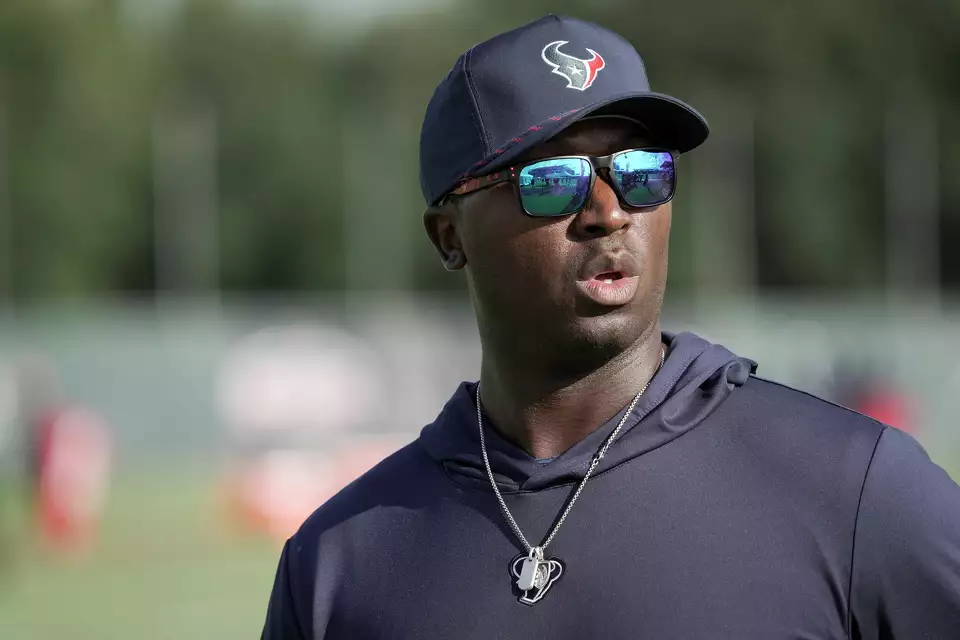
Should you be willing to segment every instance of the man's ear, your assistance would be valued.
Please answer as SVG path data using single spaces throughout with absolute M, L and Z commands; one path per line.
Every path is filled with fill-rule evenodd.
M 439 254 L 444 268 L 449 271 L 455 271 L 463 269 L 467 262 L 460 238 L 460 231 L 461 211 L 455 205 L 447 203 L 439 206 L 431 206 L 426 209 L 423 215 L 423 222 L 427 235 Z

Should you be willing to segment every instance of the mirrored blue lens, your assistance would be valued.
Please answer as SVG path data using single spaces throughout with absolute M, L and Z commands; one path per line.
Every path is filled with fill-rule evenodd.
M 533 216 L 560 216 L 574 213 L 582 207 L 589 193 L 592 167 L 588 161 L 578 158 L 552 158 L 523 167 L 519 176 L 520 196 L 525 212 Z
M 624 200 L 632 206 L 640 207 L 656 205 L 665 202 L 673 196 L 675 187 L 675 174 L 674 159 L 671 153 L 663 151 L 651 151 L 633 150 L 617 154 L 613 159 L 613 175 L 621 190 Z

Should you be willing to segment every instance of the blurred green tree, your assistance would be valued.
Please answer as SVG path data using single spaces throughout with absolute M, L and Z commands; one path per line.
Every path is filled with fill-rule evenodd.
M 13 289 L 18 295 L 70 295 L 116 289 L 140 288 L 147 283 L 126 267 L 136 264 L 135 255 L 149 249 L 145 223 L 149 220 L 144 195 L 149 189 L 143 113 L 148 106 L 143 57 L 128 43 L 114 6 L 109 2 L 79 3 L 16 0 L 0 5 L 0 111 L 5 132 L 2 152 L 9 174 L 4 178 L 10 189 L 4 199 L 10 218 L 9 264 L 13 266 Z
M 211 112 L 215 151 L 214 248 L 184 241 L 184 251 L 213 251 L 218 285 L 228 291 L 341 291 L 347 289 L 451 289 L 460 283 L 442 272 L 418 226 L 422 206 L 417 177 L 417 144 L 422 112 L 436 83 L 468 45 L 551 11 L 584 17 L 613 27 L 635 43 L 648 63 L 655 88 L 690 100 L 713 121 L 715 146 L 691 158 L 690 179 L 677 207 L 671 277 L 680 290 L 694 285 L 700 273 L 693 265 L 701 226 L 721 225 L 742 205 L 712 196 L 711 163 L 753 161 L 745 183 L 757 234 L 741 243 L 756 246 L 756 270 L 761 287 L 820 291 L 881 287 L 886 279 L 885 176 L 889 108 L 919 104 L 936 116 L 943 281 L 960 289 L 960 260 L 951 249 L 960 232 L 960 188 L 952 178 L 960 168 L 960 130 L 952 118 L 960 104 L 960 3 L 931 0 L 812 0 L 802 5 L 745 0 L 638 3 L 625 0 L 541 0 L 440 4 L 416 14 L 389 18 L 354 33 L 309 16 L 292 3 L 267 8 L 223 0 L 184 0 L 162 20 L 133 25 L 119 1 L 11 0 L 0 6 L 0 159 L 6 159 L 8 194 L 0 194 L 0 216 L 8 216 L 5 265 L 12 266 L 14 293 L 19 297 L 151 292 L 157 285 L 157 216 L 168 214 L 158 203 L 156 137 L 169 134 L 163 126 L 194 107 Z M 912 122 L 893 122 L 910 136 Z

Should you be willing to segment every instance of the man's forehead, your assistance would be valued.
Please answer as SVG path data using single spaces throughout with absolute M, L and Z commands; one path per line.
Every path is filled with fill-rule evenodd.
M 586 118 L 572 124 L 552 138 L 533 148 L 523 156 L 522 160 L 541 158 L 562 154 L 591 155 L 604 155 L 627 148 L 648 145 L 651 141 L 648 131 L 640 122 L 627 117 L 615 116 L 597 116 Z

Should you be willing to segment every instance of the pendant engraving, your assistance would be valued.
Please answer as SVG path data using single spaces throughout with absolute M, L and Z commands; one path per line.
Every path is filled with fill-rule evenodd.
M 555 557 L 544 559 L 521 554 L 512 561 L 510 567 L 511 573 L 516 580 L 515 584 L 520 592 L 519 601 L 525 605 L 532 606 L 541 600 L 563 574 L 564 570 L 564 564 L 559 558 Z

